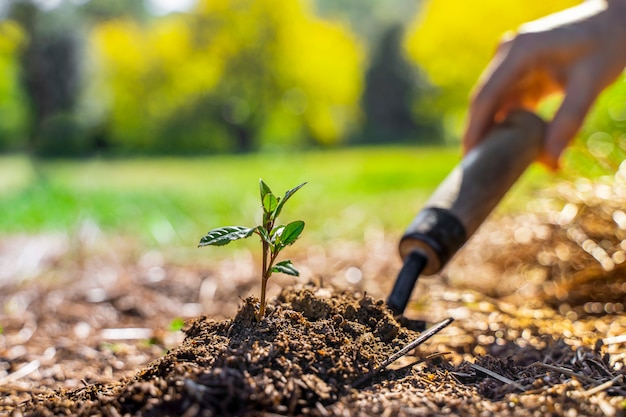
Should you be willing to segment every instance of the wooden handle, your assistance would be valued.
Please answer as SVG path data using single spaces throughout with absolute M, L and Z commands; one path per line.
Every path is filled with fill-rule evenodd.
M 469 152 L 460 163 L 439 186 L 406 231 L 400 243 L 400 254 L 404 260 L 412 251 L 419 251 L 426 255 L 428 263 L 423 273 L 430 274 L 438 272 L 477 229 L 529 165 L 538 157 L 542 149 L 546 125 L 538 116 L 526 111 L 515 111 L 510 114 L 505 121 L 493 128 L 479 145 Z

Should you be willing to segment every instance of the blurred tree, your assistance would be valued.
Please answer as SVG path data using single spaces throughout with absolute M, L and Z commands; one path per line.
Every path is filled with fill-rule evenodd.
M 78 42 L 75 31 L 57 31 L 50 14 L 44 14 L 33 2 L 21 1 L 14 3 L 9 16 L 19 23 L 28 36 L 28 43 L 21 56 L 21 74 L 24 90 L 28 98 L 29 117 L 29 147 L 33 152 L 47 156 L 64 156 L 84 153 L 88 148 L 80 123 L 73 113 L 79 92 L 80 74 L 78 59 Z
M 131 17 L 138 20 L 146 20 L 150 17 L 145 8 L 143 1 L 113 0 L 89 0 L 84 2 L 75 8 L 80 12 L 82 17 L 95 22 L 109 19 L 123 17 Z
M 492 56 L 502 34 L 509 30 L 515 30 L 519 25 L 573 5 L 580 1 L 566 0 L 543 1 L 539 0 L 514 0 L 507 2 L 505 8 L 500 0 L 486 0 L 479 3 L 456 0 L 437 1 L 431 0 L 423 2 L 423 8 L 416 14 L 406 40 L 406 46 L 409 56 L 425 70 L 433 84 L 438 87 L 440 93 L 437 100 L 432 101 L 431 106 L 441 113 L 447 116 L 447 130 L 449 135 L 458 137 L 466 109 L 471 88 Z
M 89 38 L 94 58 L 101 67 L 99 82 L 91 91 L 91 97 L 108 98 L 111 139 L 119 149 L 185 152 L 232 150 L 247 151 L 266 146 L 294 144 L 338 142 L 355 123 L 358 113 L 358 100 L 361 90 L 361 45 L 341 26 L 315 17 L 302 2 L 290 0 L 201 0 L 193 13 L 170 15 L 142 25 L 130 19 L 116 19 L 96 24 Z
M 349 24 L 353 31 L 370 45 L 376 45 L 388 27 L 399 24 L 403 26 L 408 24 L 419 8 L 422 0 L 407 1 L 403 0 L 387 0 L 383 1 L 377 0 L 313 0 L 317 10 L 321 16 L 340 20 Z
M 48 2 L 36 0 L 5 0 L 0 9 L 0 14 L 7 19 L 0 24 L 0 73 L 2 80 L 0 87 L 0 105 L 4 116 L 0 124 L 0 149 L 28 149 L 40 156 L 73 156 L 85 154 L 98 144 L 99 127 L 88 126 L 84 121 L 86 103 L 82 102 L 84 62 L 84 27 L 90 23 L 102 19 L 128 15 L 140 20 L 148 17 L 141 1 L 128 2 L 124 0 L 94 0 L 79 2 Z
M 371 64 L 365 76 L 365 88 L 362 98 L 364 117 L 363 128 L 355 141 L 366 143 L 397 143 L 402 142 L 435 143 L 441 141 L 438 118 L 432 118 L 424 104 L 433 95 L 426 84 L 421 78 L 417 68 L 407 62 L 402 47 L 403 27 L 397 23 L 388 27 L 381 37 L 379 44 L 371 59 Z

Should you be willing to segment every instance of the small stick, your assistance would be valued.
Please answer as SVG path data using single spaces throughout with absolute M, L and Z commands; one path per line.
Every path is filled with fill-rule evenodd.
M 36 388 L 19 386 L 15 385 L 0 385 L 0 393 L 11 393 L 16 392 L 21 393 L 42 394 L 48 392 L 44 389 L 40 389 Z
M 623 379 L 623 375 L 619 375 L 608 381 L 590 389 L 584 392 L 583 391 L 583 396 L 588 397 L 597 393 L 605 390 L 613 386 L 616 382 L 621 382 L 619 381 Z
M 401 357 L 405 355 L 432 337 L 453 322 L 454 318 L 448 318 L 436 324 L 427 330 L 423 332 L 414 340 L 382 362 L 378 367 L 364 375 L 351 385 L 356 388 L 379 373 L 389 365 Z
M 554 366 L 540 362 L 536 362 L 535 365 L 543 367 L 549 370 L 573 377 L 574 377 L 582 381 L 594 384 L 598 384 L 598 381 L 592 378 L 577 373 L 566 368 Z
M 525 391 L 524 387 L 518 383 L 502 375 L 496 373 L 488 369 L 476 364 L 470 363 L 469 366 L 478 371 L 485 374 L 506 384 L 511 385 L 518 389 L 518 390 Z
M 382 362 L 378 369 L 381 370 L 401 357 L 405 355 L 418 346 L 422 344 L 429 339 L 442 330 L 455 320 L 452 318 L 448 318 L 433 326 L 424 332 L 418 337 L 403 348 L 399 351 L 392 355 L 386 360 Z
M 423 361 L 435 359 L 441 357 L 448 355 L 452 353 L 451 351 L 446 351 L 448 352 L 437 352 L 430 354 L 420 361 L 423 362 Z
M 424 358 L 420 358 L 409 364 L 401 367 L 401 368 L 396 369 L 396 371 L 401 371 L 412 368 L 419 364 L 424 362 L 430 360 L 450 354 L 451 352 L 447 351 L 449 352 L 436 352 L 427 356 Z
M 40 360 L 34 360 L 24 365 L 19 369 L 12 373 L 0 379 L 0 384 L 3 385 L 9 382 L 16 381 L 24 377 L 37 370 L 40 366 Z
M 605 345 L 615 344 L 622 343 L 626 343 L 626 334 L 622 334 L 617 336 L 609 337 L 602 339 L 602 343 Z

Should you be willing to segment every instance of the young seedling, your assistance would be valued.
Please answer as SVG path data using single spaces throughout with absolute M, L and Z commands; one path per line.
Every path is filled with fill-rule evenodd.
M 275 263 L 279 254 L 286 246 L 293 244 L 300 237 L 305 225 L 304 221 L 299 220 L 283 225 L 274 225 L 286 202 L 292 195 L 307 183 L 303 183 L 287 191 L 282 198 L 275 196 L 267 184 L 261 178 L 260 183 L 260 195 L 263 212 L 263 220 L 261 225 L 252 228 L 241 226 L 229 226 L 217 228 L 210 231 L 200 240 L 199 247 L 206 246 L 222 246 L 236 240 L 247 238 L 255 234 L 260 237 L 262 244 L 262 264 L 261 287 L 260 308 L 258 316 L 259 321 L 264 317 L 266 306 L 266 287 L 268 281 L 274 271 L 294 276 L 299 276 L 299 272 L 295 268 L 290 260 L 286 260 Z

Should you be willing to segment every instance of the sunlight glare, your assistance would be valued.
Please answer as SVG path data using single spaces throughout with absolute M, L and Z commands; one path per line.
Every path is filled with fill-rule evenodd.
M 49 11 L 54 9 L 62 3 L 62 0 L 38 0 L 34 2 L 41 10 L 45 11 Z
M 194 7 L 198 0 L 145 0 L 145 4 L 146 8 L 150 13 L 160 16 L 175 12 L 186 12 L 190 10 Z

